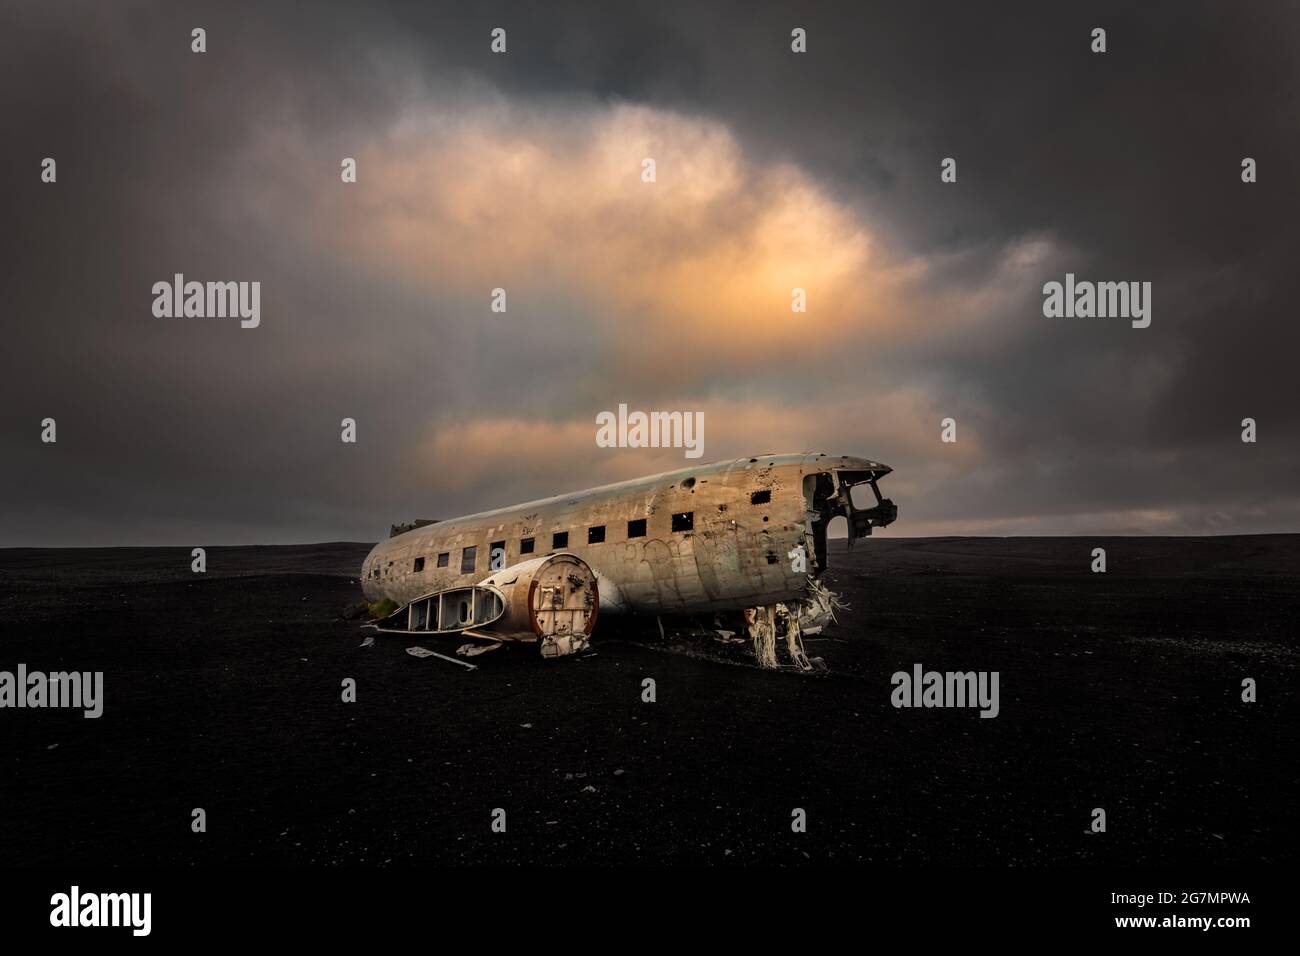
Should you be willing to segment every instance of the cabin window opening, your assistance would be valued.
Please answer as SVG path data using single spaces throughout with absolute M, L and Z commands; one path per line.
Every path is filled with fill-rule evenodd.
M 693 512 L 685 512 L 672 515 L 671 531 L 675 532 L 684 532 L 693 530 Z
M 682 481 L 680 485 L 683 490 L 693 490 L 696 480 L 694 477 L 688 477 Z
M 566 531 L 553 533 L 552 549 L 560 549 L 568 547 L 568 532 Z
M 530 554 L 534 552 L 534 539 L 530 537 L 528 538 L 520 539 L 520 554 Z
M 588 529 L 588 544 L 604 543 L 605 539 L 605 525 L 593 526 Z
M 504 540 L 496 542 L 492 542 L 489 547 L 489 554 L 490 570 L 502 570 L 505 566 L 506 549 Z
M 449 552 L 443 552 L 437 555 L 436 567 L 440 568 L 449 567 Z
M 474 572 L 476 568 L 476 546 L 470 546 L 463 549 L 462 555 L 460 572 L 463 574 Z
M 422 556 L 415 558 L 413 565 L 413 572 L 418 573 L 423 571 L 425 563 L 425 557 Z
M 628 521 L 627 532 L 628 539 L 646 537 L 646 519 L 641 519 L 633 519 Z
M 767 563 L 770 565 L 775 565 L 778 561 L 778 556 L 773 552 L 768 551 L 766 554 Z
M 771 499 L 771 492 L 769 488 L 754 492 L 751 496 L 751 504 L 756 505 L 770 503 Z

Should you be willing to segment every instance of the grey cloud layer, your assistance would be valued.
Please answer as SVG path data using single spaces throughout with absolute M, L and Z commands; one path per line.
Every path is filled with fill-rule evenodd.
M 574 465 L 490 449 L 503 424 L 464 433 L 486 462 L 476 483 L 453 480 L 447 435 L 473 420 L 533 418 L 563 427 L 618 402 L 712 408 L 707 457 L 775 450 L 778 443 L 869 454 L 895 465 L 901 532 L 1264 531 L 1300 530 L 1300 416 L 1294 388 L 1297 122 L 1296 10 L 1278 4 L 1006 7 L 996 14 L 963 4 L 858 6 L 612 5 L 322 5 L 3 5 L 0 94 L 9 133 L 3 156 L 5 290 L 4 544 L 124 544 L 373 538 L 398 518 L 463 512 L 665 466 L 666 457 L 604 461 L 592 447 Z M 714 125 L 735 138 L 749 173 L 788 163 L 867 226 L 888 261 L 925 266 L 890 334 L 873 325 L 756 360 L 681 361 L 670 378 L 633 360 L 590 289 L 540 273 L 512 281 L 509 317 L 488 315 L 485 290 L 433 261 L 424 286 L 394 279 L 364 247 L 340 259 L 336 238 L 306 235 L 294 211 L 317 212 L 315 182 L 337 183 L 338 158 L 387 144 L 406 113 L 419 105 L 465 113 L 500 108 L 574 124 L 623 103 Z M 261 279 L 263 327 L 152 320 L 148 287 L 176 271 L 198 279 Z M 1153 280 L 1153 327 L 1042 318 L 1040 284 L 1069 270 L 1091 278 Z M 951 460 L 936 438 L 941 416 L 954 415 L 980 454 Z M 671 355 L 671 323 L 656 322 L 644 353 Z M 341 446 L 336 423 L 346 415 L 360 421 L 361 444 Z M 1109 29 L 1110 53 L 1089 55 L 1086 34 L 1096 24 Z M 1260 183 L 1244 187 L 1237 166 L 1245 154 L 1260 160 Z M 487 55 L 488 30 L 508 27 L 510 54 Z M 808 28 L 810 54 L 788 54 L 789 28 Z M 39 158 L 58 157 L 58 186 L 37 182 Z M 1258 417 L 1262 444 L 1242 446 L 1238 422 Z M 209 30 L 209 54 L 188 52 L 191 26 Z M 58 418 L 59 445 L 40 445 L 38 422 Z M 939 158 L 958 158 L 958 184 L 939 183 Z M 1013 269 L 1007 259 L 1041 246 L 1040 257 Z M 880 422 L 856 396 L 882 397 Z M 297 143 L 278 165 L 266 147 Z M 743 416 L 746 401 L 780 416 Z

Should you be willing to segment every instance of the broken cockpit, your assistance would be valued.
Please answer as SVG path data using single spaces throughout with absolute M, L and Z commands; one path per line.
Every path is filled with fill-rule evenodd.
M 854 540 L 871 535 L 873 527 L 885 527 L 897 518 L 897 506 L 889 499 L 882 497 L 876 482 L 893 470 L 889 466 L 860 459 L 842 459 L 843 467 L 833 467 L 836 460 L 819 456 L 809 464 L 827 468 L 804 476 L 803 485 L 815 557 L 814 577 L 820 576 L 827 566 L 827 547 L 828 527 L 833 519 L 842 516 L 847 520 L 849 546 Z

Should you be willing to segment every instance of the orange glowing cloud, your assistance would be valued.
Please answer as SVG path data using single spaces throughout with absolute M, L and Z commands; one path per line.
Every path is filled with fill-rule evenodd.
M 609 105 L 531 110 L 498 102 L 470 113 L 412 113 L 358 155 L 359 183 L 348 192 L 333 188 L 319 195 L 305 223 L 316 240 L 335 243 L 341 256 L 438 297 L 457 287 L 486 303 L 489 288 L 524 289 L 539 283 L 561 289 L 599 316 L 613 343 L 646 360 L 641 342 L 669 330 L 682 350 L 706 350 L 715 360 L 743 362 L 776 350 L 805 347 L 810 334 L 831 343 L 857 333 L 887 338 L 903 330 L 912 288 L 925 274 L 924 262 L 893 256 L 852 209 L 837 202 L 794 165 L 751 163 L 727 128 L 718 122 L 640 106 Z M 807 313 L 792 313 L 793 290 L 805 290 Z M 642 181 L 643 159 L 655 160 L 655 182 Z M 681 358 L 662 354 L 667 373 Z

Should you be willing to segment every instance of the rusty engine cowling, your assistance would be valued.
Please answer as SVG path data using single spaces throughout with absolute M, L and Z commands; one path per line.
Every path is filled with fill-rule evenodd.
M 599 595 L 595 573 L 587 563 L 574 554 L 563 552 L 527 560 L 496 572 L 479 584 L 499 591 L 505 602 L 505 612 L 489 626 L 481 629 L 481 633 L 505 640 L 539 641 L 542 657 L 556 657 L 576 653 L 587 648 L 599 608 Z

